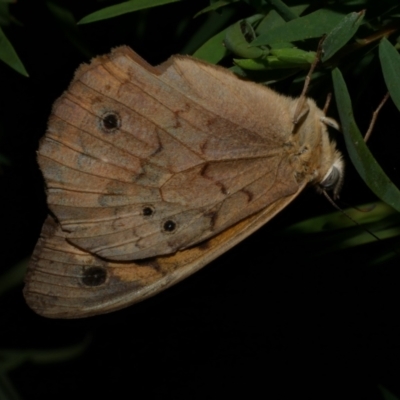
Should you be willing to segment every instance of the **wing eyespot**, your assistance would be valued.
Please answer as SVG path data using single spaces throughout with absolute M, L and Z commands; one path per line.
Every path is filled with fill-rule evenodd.
M 107 112 L 103 114 L 100 118 L 100 125 L 102 130 L 106 133 L 111 133 L 117 131 L 121 126 L 121 119 L 118 113 L 114 111 L 107 111 Z
M 99 267 L 90 267 L 83 270 L 83 274 L 81 280 L 84 285 L 93 287 L 102 285 L 106 280 L 107 278 L 107 272 L 105 268 Z
M 177 223 L 172 220 L 168 220 L 164 222 L 162 226 L 164 232 L 168 233 L 172 233 L 176 231 L 177 227 Z
M 107 276 L 107 272 L 105 268 L 99 267 L 90 267 L 84 269 L 82 279 L 81 278 L 82 283 L 86 286 L 94 287 L 99 286 L 105 283 Z
M 154 207 L 150 206 L 147 206 L 143 207 L 142 211 L 142 215 L 145 217 L 151 217 L 155 212 L 155 211 Z

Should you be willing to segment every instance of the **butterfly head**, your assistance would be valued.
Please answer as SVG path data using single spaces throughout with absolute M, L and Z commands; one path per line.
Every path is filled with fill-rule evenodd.
M 302 163 L 308 171 L 311 183 L 315 185 L 320 192 L 329 192 L 333 193 L 333 198 L 337 198 L 343 183 L 344 171 L 344 163 L 342 155 L 336 148 L 336 143 L 330 136 L 327 127 L 331 127 L 337 130 L 341 130 L 339 124 L 333 119 L 326 116 L 324 111 L 317 107 L 316 103 L 308 97 L 300 109 L 300 116 L 297 123 L 294 123 L 293 135 L 298 141 L 301 152 L 300 158 Z

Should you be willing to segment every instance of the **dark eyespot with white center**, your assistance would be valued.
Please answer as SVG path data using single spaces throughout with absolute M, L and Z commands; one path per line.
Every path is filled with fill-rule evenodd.
M 90 267 L 84 269 L 82 279 L 82 283 L 86 286 L 94 287 L 99 286 L 105 283 L 107 276 L 107 272 L 105 268 L 99 267 Z
M 164 222 L 162 226 L 164 232 L 171 233 L 175 231 L 177 227 L 176 223 L 172 220 L 168 220 Z
M 154 213 L 155 211 L 153 207 L 151 206 L 147 206 L 143 207 L 142 211 L 142 215 L 146 217 L 151 217 Z
M 100 126 L 102 130 L 106 133 L 111 133 L 117 131 L 121 126 L 121 119 L 118 113 L 113 111 L 110 111 L 103 114 L 100 119 Z

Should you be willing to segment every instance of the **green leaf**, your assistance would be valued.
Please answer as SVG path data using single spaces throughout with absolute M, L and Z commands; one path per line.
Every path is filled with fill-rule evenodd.
M 217 13 L 212 13 L 208 15 L 204 22 L 196 31 L 187 41 L 185 46 L 181 49 L 180 53 L 187 54 L 193 54 L 197 50 L 204 45 L 204 43 L 225 28 L 227 24 L 232 18 L 234 11 L 232 8 L 226 8 Z M 215 48 L 212 50 L 216 50 L 219 54 L 223 53 L 223 57 L 226 53 L 225 49 L 221 49 L 223 46 L 223 39 L 219 39 L 219 43 L 215 43 Z M 206 48 L 210 51 L 211 47 Z M 220 49 L 217 51 L 217 46 Z M 209 60 L 208 56 L 206 59 Z
M 277 11 L 273 9 L 266 15 L 264 17 L 260 22 L 256 28 L 257 37 L 258 36 L 265 34 L 274 29 L 287 23 L 286 22 Z M 301 15 L 308 5 L 297 6 L 291 7 L 291 10 L 297 15 Z
M 5 2 L 3 4 L 0 0 L 0 26 L 6 26 L 10 25 L 10 22 L 12 18 L 10 13 L 9 10 L 9 4 Z
M 288 241 L 295 242 L 301 246 L 301 241 L 308 242 L 312 241 L 313 252 L 308 257 L 313 258 L 324 256 L 324 258 L 327 254 L 377 241 L 377 237 L 382 240 L 399 237 L 400 233 L 400 214 L 390 206 L 383 202 L 374 203 L 362 205 L 357 209 L 351 208 L 308 219 L 292 225 L 277 234 L 286 237 Z M 390 245 L 382 247 L 378 254 L 375 249 L 374 258 L 370 258 L 369 265 L 378 264 L 390 259 L 396 255 Z M 357 224 L 353 223 L 357 220 Z
M 277 57 L 280 61 L 285 62 L 289 64 L 311 64 L 315 61 L 316 53 L 312 51 L 306 51 L 296 48 L 281 48 L 279 49 L 271 49 L 271 54 Z
M 233 59 L 233 60 L 235 64 L 236 65 L 244 70 L 257 71 L 263 71 L 273 69 L 275 65 L 278 61 L 276 57 L 268 57 L 264 59 Z
M 266 33 L 262 34 L 252 42 L 252 46 L 266 45 L 278 42 L 289 42 L 312 38 L 320 37 L 329 32 L 342 20 L 343 15 L 334 11 L 325 9 L 321 9 L 314 12 L 286 23 L 273 29 Z
M 204 60 L 213 64 L 217 63 L 224 58 L 227 53 L 226 49 L 223 45 L 223 41 L 225 37 L 226 31 L 227 30 L 223 30 L 216 35 L 211 38 L 198 49 L 194 52 L 193 56 L 200 59 Z
M 76 21 L 73 15 L 69 10 L 62 7 L 55 3 L 48 1 L 47 6 L 57 21 L 57 25 L 63 32 L 65 36 L 85 57 L 89 59 L 93 57 L 93 54 L 85 43 L 81 36 L 81 33 L 76 23 Z
M 214 11 L 220 8 L 231 4 L 239 1 L 241 0 L 220 0 L 211 4 L 210 6 L 206 7 L 197 13 L 195 14 L 194 18 L 195 18 L 205 13 L 212 11 Z
M 339 69 L 335 68 L 332 72 L 332 76 L 336 101 L 346 145 L 350 158 L 352 162 L 359 174 L 368 186 L 377 196 L 395 209 L 400 212 L 400 191 L 391 181 L 376 161 L 364 141 L 354 119 L 350 97 L 342 75 Z
M 256 32 L 258 36 L 265 34 L 268 34 L 268 32 L 276 28 L 285 24 L 286 23 L 284 19 L 274 10 L 271 10 L 261 21 L 256 28 Z
M 364 204 L 356 208 L 349 208 L 343 211 L 346 213 L 339 211 L 311 218 L 294 224 L 290 226 L 283 231 L 285 233 L 297 233 L 302 234 L 323 232 L 339 230 L 355 226 L 353 221 L 351 219 L 355 220 L 361 225 L 381 223 L 385 219 L 392 222 L 395 218 L 399 219 L 399 215 L 396 210 L 395 210 L 384 202 L 373 202 L 375 203 Z M 399 230 L 396 236 L 400 234 Z
M 21 398 L 15 389 L 10 379 L 7 375 L 6 373 L 0 373 L 0 399 L 9 400 L 22 400 Z
M 102 20 L 111 18 L 128 13 L 140 10 L 154 7 L 167 4 L 182 1 L 180 0 L 131 0 L 104 8 L 86 16 L 79 21 L 78 24 L 83 24 L 90 23 Z
M 378 386 L 378 387 L 380 390 L 384 400 L 399 400 L 399 397 L 396 396 L 391 392 L 383 386 L 379 385 Z
M 16 71 L 24 76 L 29 77 L 29 76 L 23 64 L 19 58 L 13 47 L 9 41 L 0 27 L 0 59 Z
M 383 74 L 386 85 L 389 91 L 391 97 L 397 108 L 400 110 L 400 56 L 398 52 L 390 42 L 385 38 L 383 38 L 380 43 L 379 48 L 379 56 L 381 64 Z
M 1 296 L 8 291 L 21 284 L 22 284 L 24 276 L 25 276 L 29 260 L 28 258 L 22 260 L 11 268 L 10 270 L 4 273 L 0 277 L 0 296 Z
M 244 69 L 257 71 L 264 70 L 296 68 L 309 68 L 310 64 L 315 60 L 316 52 L 310 52 L 295 48 L 282 48 L 280 49 L 271 49 L 270 54 L 264 57 L 255 59 L 235 59 L 235 64 Z
M 89 344 L 90 342 L 90 338 L 88 335 L 82 342 L 74 345 L 48 350 L 26 349 L 10 349 L 0 348 L 0 372 L 11 371 L 26 362 L 31 362 L 35 364 L 44 364 L 67 361 L 75 358 L 82 354 Z
M 331 57 L 347 43 L 354 35 L 363 21 L 365 10 L 359 12 L 354 12 L 347 15 L 337 24 L 327 36 L 324 41 L 322 47 L 323 53 L 322 62 L 326 61 Z
M 226 48 L 238 56 L 247 59 L 251 59 L 261 57 L 265 52 L 260 48 L 251 46 L 247 40 L 245 35 L 243 31 L 246 27 L 246 20 L 241 20 L 243 21 L 239 21 L 227 28 L 225 37 L 224 41 Z
M 269 0 L 268 2 L 273 6 L 282 17 L 285 21 L 289 21 L 298 18 L 298 15 L 289 7 L 282 1 L 280 0 Z

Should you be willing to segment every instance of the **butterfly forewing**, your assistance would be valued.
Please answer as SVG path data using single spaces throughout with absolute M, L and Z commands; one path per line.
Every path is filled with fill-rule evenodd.
M 39 161 L 47 183 L 49 206 L 65 230 L 71 243 L 105 258 L 115 260 L 132 260 L 172 253 L 180 249 L 196 244 L 274 202 L 282 196 L 295 194 L 299 188 L 285 153 L 282 149 L 290 124 L 279 122 L 281 114 L 291 111 L 286 98 L 282 97 L 271 103 L 271 90 L 242 81 L 222 68 L 212 67 L 189 58 L 175 57 L 156 69 L 138 61 L 129 48 L 120 48 L 107 57 L 101 57 L 77 71 L 75 78 L 68 90 L 55 104 L 47 133 L 39 151 Z M 263 103 L 250 113 L 264 110 L 272 121 L 265 124 L 249 117 L 250 104 Z M 274 189 L 283 178 L 286 186 L 283 192 Z M 143 214 L 143 209 L 149 205 L 153 210 L 151 218 Z M 163 228 L 168 221 L 176 226 L 170 231 Z M 109 210 L 94 216 L 99 208 Z M 244 103 L 238 101 L 242 96 Z M 232 109 L 235 102 L 237 110 Z M 90 218 L 85 217 L 85 210 Z M 164 211 L 170 209 L 169 215 Z

